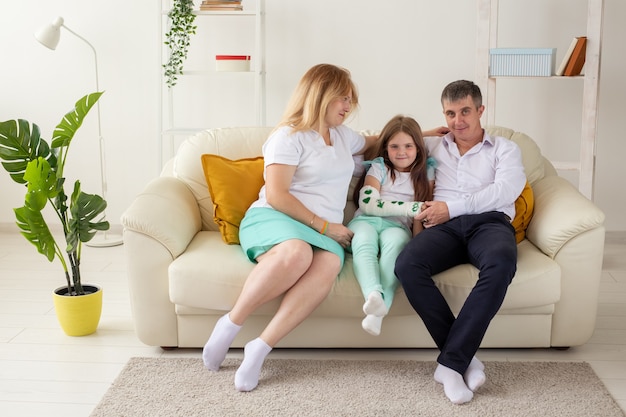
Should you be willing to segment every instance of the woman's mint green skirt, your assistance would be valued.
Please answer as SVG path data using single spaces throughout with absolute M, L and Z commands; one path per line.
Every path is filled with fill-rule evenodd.
M 239 227 L 239 234 L 240 244 L 246 255 L 250 260 L 255 262 L 256 258 L 269 250 L 275 245 L 290 239 L 297 239 L 305 241 L 314 247 L 335 253 L 339 258 L 343 267 L 345 256 L 344 248 L 339 243 L 281 212 L 270 208 L 251 208 L 246 213 Z

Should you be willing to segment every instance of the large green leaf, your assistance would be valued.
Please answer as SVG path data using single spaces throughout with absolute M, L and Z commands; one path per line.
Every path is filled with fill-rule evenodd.
M 30 242 L 35 245 L 39 253 L 43 254 L 51 263 L 55 256 L 55 241 L 40 211 L 31 209 L 26 205 L 14 210 L 16 217 L 18 226 L 21 230 L 21 234 Z
M 36 211 L 41 211 L 47 203 L 48 199 L 55 198 L 58 193 L 57 180 L 56 174 L 52 171 L 48 161 L 41 157 L 28 163 L 23 178 L 27 181 L 28 185 L 27 192 L 25 197 L 26 205 Z
M 66 147 L 70 145 L 71 141 L 79 127 L 81 126 L 84 119 L 87 114 L 103 93 L 101 92 L 96 92 L 87 95 L 78 100 L 75 104 L 74 108 L 66 114 L 56 127 L 53 133 L 52 144 L 52 148 Z
M 70 209 L 71 215 L 69 222 L 69 233 L 67 237 L 67 246 L 66 251 L 70 252 L 76 249 L 78 242 L 87 242 L 91 240 L 97 231 L 104 231 L 110 228 L 109 222 L 104 220 L 93 221 L 103 213 L 107 205 L 106 201 L 98 195 L 85 193 L 80 190 L 80 181 L 75 181 L 74 190 L 71 197 Z
M 3 159 L 2 165 L 14 181 L 23 184 L 27 182 L 23 177 L 28 163 L 40 157 L 46 159 L 53 170 L 56 170 L 57 162 L 56 156 L 51 150 L 47 142 L 40 137 L 40 132 L 39 127 L 35 124 L 31 125 L 28 121 L 21 119 L 0 122 L 0 159 Z

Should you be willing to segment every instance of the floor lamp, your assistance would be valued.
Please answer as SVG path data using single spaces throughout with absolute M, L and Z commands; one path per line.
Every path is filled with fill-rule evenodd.
M 58 17 L 50 24 L 45 26 L 35 33 L 35 38 L 43 45 L 52 50 L 55 50 L 60 40 L 60 28 L 62 27 L 69 32 L 86 43 L 93 51 L 95 63 L 95 71 L 96 91 L 100 91 L 99 86 L 97 54 L 95 48 L 87 40 L 64 25 L 64 18 Z M 101 132 L 100 101 L 96 102 L 97 110 L 97 115 L 99 142 L 100 166 L 102 197 L 106 201 L 107 184 L 106 179 L 106 165 L 104 139 Z M 107 231 L 96 233 L 93 239 L 86 243 L 88 246 L 97 247 L 106 247 L 119 245 L 123 243 L 122 236 L 111 234 Z M 106 214 L 104 211 L 104 216 L 106 219 Z

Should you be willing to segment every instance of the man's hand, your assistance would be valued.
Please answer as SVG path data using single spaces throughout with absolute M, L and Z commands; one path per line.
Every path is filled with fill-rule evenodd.
M 422 223 L 425 228 L 428 228 L 440 224 L 447 222 L 450 218 L 447 204 L 442 201 L 426 201 L 422 206 L 422 211 L 415 216 L 414 220 Z

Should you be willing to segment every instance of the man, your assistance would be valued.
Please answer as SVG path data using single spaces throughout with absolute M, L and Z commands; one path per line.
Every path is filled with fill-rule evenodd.
M 412 306 L 421 318 L 440 351 L 434 379 L 443 385 L 446 396 L 455 404 L 465 403 L 473 399 L 473 392 L 485 383 L 484 366 L 475 356 L 490 322 L 500 307 L 516 270 L 517 250 L 514 230 L 510 223 L 515 214 L 515 201 L 523 189 L 526 181 L 520 150 L 516 144 L 506 138 L 489 136 L 481 126 L 480 118 L 484 110 L 480 88 L 472 82 L 461 80 L 450 83 L 442 92 L 441 100 L 449 131 L 443 138 L 425 138 L 430 155 L 437 160 L 433 201 L 425 202 L 425 208 L 414 220 L 423 222 L 425 230 L 409 242 L 396 261 L 395 272 Z M 479 270 L 478 280 L 456 318 L 431 277 L 458 264 L 471 263 Z

